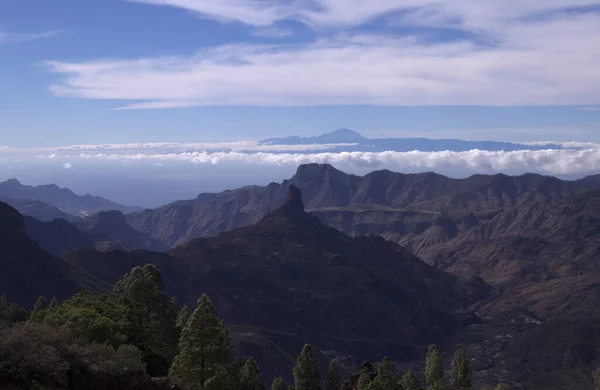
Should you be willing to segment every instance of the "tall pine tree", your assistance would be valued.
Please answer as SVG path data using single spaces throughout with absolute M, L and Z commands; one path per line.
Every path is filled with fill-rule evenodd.
M 368 390 L 402 390 L 399 377 L 396 373 L 396 368 L 394 363 L 387 357 L 385 357 L 378 367 L 377 375 L 370 385 Z
M 264 386 L 260 369 L 256 361 L 252 358 L 248 358 L 240 370 L 240 390 L 264 390 Z
M 133 337 L 132 341 L 143 353 L 149 374 L 153 376 L 159 376 L 167 374 L 177 350 L 177 344 L 180 333 L 176 326 L 176 302 L 164 292 L 164 281 L 156 265 L 148 264 L 142 267 L 135 267 L 130 274 L 126 274 L 115 286 L 113 290 L 116 295 L 124 297 L 132 303 L 137 314 L 137 329 L 132 333 Z
M 7 298 L 5 293 L 3 293 L 0 297 L 0 310 L 6 310 L 8 306 L 8 303 Z
M 187 323 L 191 315 L 191 311 L 187 305 L 185 305 L 181 310 L 177 318 L 176 324 L 178 328 L 183 329 Z
M 340 390 L 341 385 L 340 380 L 340 376 L 338 368 L 335 359 L 331 360 L 328 370 L 326 386 L 326 390 Z
M 600 368 L 598 368 L 595 373 L 594 378 L 595 389 L 598 390 L 600 390 Z
M 419 390 L 421 387 L 419 381 L 417 377 L 412 370 L 413 369 L 409 369 L 404 375 L 402 380 L 403 390 Z
M 285 382 L 282 378 L 277 378 L 272 382 L 271 389 L 272 390 L 288 390 L 288 387 Z
M 444 377 L 443 364 L 438 350 L 435 345 L 430 345 L 427 352 L 426 361 L 426 378 L 429 385 L 432 390 L 442 390 L 444 387 Z
M 294 383 L 295 390 L 321 390 L 321 379 L 317 364 L 313 356 L 313 350 L 312 345 L 306 344 L 297 360 L 297 363 L 293 370 L 295 385 Z
M 228 369 L 232 362 L 231 349 L 228 332 L 222 320 L 216 316 L 212 303 L 205 293 L 198 301 L 195 309 L 182 332 L 179 347 L 179 352 L 174 361 L 168 376 L 176 383 L 184 389 L 195 389 L 206 390 L 219 389 L 224 386 L 222 390 L 227 390 L 227 383 Z
M 371 385 L 372 381 L 372 376 L 368 369 L 369 368 L 363 367 L 361 370 L 360 376 L 359 376 L 357 384 L 357 390 L 369 390 L 369 386 Z
M 33 313 L 38 313 L 48 308 L 48 301 L 46 297 L 42 295 L 38 297 L 33 309 Z
M 467 357 L 465 347 L 461 344 L 459 344 L 452 360 L 451 365 L 451 377 L 452 383 L 456 388 L 461 389 L 470 389 L 472 386 L 472 374 L 469 362 Z
M 55 297 L 53 297 L 49 304 L 48 308 L 51 309 L 52 309 L 59 305 L 59 302 L 57 298 Z

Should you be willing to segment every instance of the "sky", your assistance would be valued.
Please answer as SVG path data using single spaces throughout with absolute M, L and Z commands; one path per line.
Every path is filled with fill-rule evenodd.
M 172 161 L 187 162 L 186 169 L 207 170 L 209 165 L 240 164 L 294 165 L 299 161 L 330 161 L 360 168 L 435 169 L 449 165 L 471 172 L 517 169 L 560 175 L 592 173 L 600 164 L 594 147 L 584 156 L 578 151 L 528 152 L 500 154 L 439 155 L 424 154 L 416 164 L 412 155 L 359 155 L 290 152 L 276 155 L 257 150 L 240 156 L 205 147 L 207 143 L 251 141 L 271 137 L 316 135 L 347 126 L 367 137 L 421 137 L 477 140 L 585 142 L 600 143 L 600 0 L 112 0 L 90 1 L 56 0 L 1 0 L 0 5 L 0 147 L 0 177 L 21 176 L 80 185 L 83 170 L 75 181 L 73 172 L 92 161 L 107 168 L 107 161 L 143 162 L 149 172 Z M 62 170 L 60 175 L 39 177 L 33 166 Z M 115 144 L 137 144 L 133 147 L 114 155 Z M 78 153 L 55 149 L 79 144 Z M 177 151 L 164 147 L 166 142 L 177 143 Z M 138 148 L 143 142 L 155 146 Z

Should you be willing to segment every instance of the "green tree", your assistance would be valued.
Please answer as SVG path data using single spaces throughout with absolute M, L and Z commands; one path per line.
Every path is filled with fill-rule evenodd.
M 444 381 L 444 376 L 443 365 L 441 357 L 437 348 L 435 345 L 430 345 L 426 357 L 426 378 L 429 385 L 432 390 L 444 389 L 443 379 Z
M 401 390 L 400 378 L 396 373 L 396 367 L 394 363 L 387 357 L 385 357 L 378 367 L 377 375 L 370 385 L 368 390 Z
M 245 362 L 240 371 L 240 390 L 264 390 L 264 386 L 260 369 L 256 361 L 252 358 L 248 358 Z
M 51 309 L 52 309 L 58 306 L 59 304 L 59 302 L 57 298 L 55 297 L 53 297 L 49 304 L 48 308 Z
M 134 335 L 133 343 L 142 351 L 150 375 L 155 376 L 166 375 L 176 353 L 180 332 L 176 325 L 177 313 L 176 314 L 177 305 L 175 301 L 164 292 L 164 282 L 158 268 L 150 263 L 142 267 L 135 267 L 130 274 L 126 274 L 115 286 L 113 290 L 115 294 L 129 298 L 136 306 L 140 325 Z
M 594 380 L 595 388 L 596 390 L 600 390 L 600 368 L 598 369 L 597 369 L 594 376 Z
M 181 310 L 177 318 L 176 325 L 178 328 L 183 329 L 185 326 L 191 315 L 191 311 L 187 305 L 185 305 Z
M 368 369 L 369 368 L 363 367 L 360 374 L 357 384 L 357 390 L 369 390 L 369 387 L 372 382 L 372 378 L 371 374 Z
M 469 362 L 467 357 L 465 347 L 461 344 L 459 344 L 452 360 L 451 365 L 451 377 L 452 383 L 456 388 L 461 389 L 470 389 L 472 386 L 472 374 Z
M 420 389 L 420 385 L 419 381 L 417 377 L 411 369 L 409 369 L 405 374 L 403 377 L 402 382 L 403 386 L 403 390 L 418 390 Z
M 287 390 L 288 388 L 288 387 L 285 382 L 282 378 L 277 378 L 272 382 L 271 389 L 272 390 Z
M 223 385 L 224 378 L 232 361 L 229 336 L 222 320 L 216 316 L 212 303 L 205 293 L 197 302 L 197 306 L 183 330 L 179 344 L 179 353 L 176 357 L 169 372 L 171 379 L 185 389 L 198 389 L 203 390 Z
M 0 297 L 0 311 L 6 310 L 7 306 L 8 308 L 8 303 L 7 298 L 5 293 L 3 293 Z
M 46 297 L 42 295 L 38 297 L 33 309 L 33 313 L 37 313 L 42 311 L 48 308 L 48 301 Z
M 295 385 L 294 383 L 295 390 L 321 390 L 321 379 L 317 364 L 313 356 L 313 350 L 312 345 L 306 344 L 303 349 L 300 355 L 297 359 L 297 363 L 293 370 Z
M 326 390 L 340 390 L 341 385 L 340 380 L 340 376 L 338 368 L 335 359 L 331 360 L 328 370 L 326 385 Z

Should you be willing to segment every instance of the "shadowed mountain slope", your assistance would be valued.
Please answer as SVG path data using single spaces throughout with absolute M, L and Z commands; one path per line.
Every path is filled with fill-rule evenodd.
M 85 272 L 69 264 L 41 249 L 39 245 L 26 235 L 24 217 L 10 206 L 0 202 L 0 292 L 5 293 L 10 300 L 18 303 L 25 307 L 32 307 L 38 295 L 45 295 L 50 298 L 54 296 L 60 299 L 64 299 L 84 289 L 98 291 L 105 289 L 107 285 L 98 281 Z

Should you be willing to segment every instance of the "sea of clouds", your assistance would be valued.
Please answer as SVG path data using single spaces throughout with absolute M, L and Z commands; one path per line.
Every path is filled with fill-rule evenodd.
M 600 144 L 577 142 L 560 143 L 561 149 L 502 151 L 475 150 L 465 151 L 419 151 L 401 152 L 391 151 L 371 152 L 367 150 L 351 151 L 336 151 L 335 149 L 352 144 L 272 145 L 263 145 L 253 140 L 228 143 L 146 143 L 122 144 L 81 145 L 47 148 L 22 148 L 0 147 L 0 164 L 16 166 L 31 163 L 53 164 L 70 170 L 84 163 L 111 164 L 117 162 L 123 165 L 134 164 L 161 167 L 174 163 L 188 163 L 192 165 L 245 165 L 295 166 L 307 163 L 329 163 L 341 169 L 389 169 L 399 171 L 442 171 L 450 169 L 468 175 L 473 173 L 522 172 L 532 172 L 554 175 L 585 175 L 600 171 Z M 532 142 L 531 145 L 544 145 L 544 142 Z

